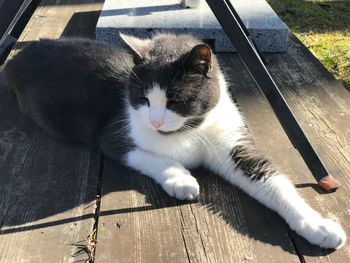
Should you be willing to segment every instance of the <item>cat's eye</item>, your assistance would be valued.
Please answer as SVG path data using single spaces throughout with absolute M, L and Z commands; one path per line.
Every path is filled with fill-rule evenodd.
M 150 103 L 147 97 L 141 97 L 140 100 L 142 104 L 147 104 L 145 105 L 150 106 Z

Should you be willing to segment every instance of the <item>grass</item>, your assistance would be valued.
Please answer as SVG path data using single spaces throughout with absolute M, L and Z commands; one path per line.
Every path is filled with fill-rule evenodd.
M 267 0 L 270 5 L 293 32 L 311 51 L 335 77 L 341 81 L 346 88 L 350 91 L 350 0 L 337 1 L 313 0 L 315 1 L 297 0 Z
M 87 257 L 84 259 L 73 261 L 75 262 L 90 263 L 94 263 L 96 245 L 97 243 L 97 233 L 95 228 L 91 233 L 86 236 L 88 237 L 83 237 L 83 240 L 79 241 L 78 243 L 72 244 L 71 245 L 77 248 L 76 252 L 71 256 L 74 258 L 83 254 Z

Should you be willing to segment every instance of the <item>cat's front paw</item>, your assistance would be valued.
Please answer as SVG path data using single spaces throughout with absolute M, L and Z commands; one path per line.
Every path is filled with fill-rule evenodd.
M 181 200 L 195 200 L 199 193 L 199 185 L 196 179 L 190 175 L 185 175 L 181 174 L 170 178 L 166 180 L 163 184 L 163 188 L 169 195 Z
M 311 222 L 305 223 L 300 234 L 305 238 L 311 243 L 319 246 L 325 248 L 330 248 L 337 249 L 341 247 L 345 244 L 346 240 L 346 233 L 338 223 L 330 219 L 319 218 L 317 219 L 312 219 Z

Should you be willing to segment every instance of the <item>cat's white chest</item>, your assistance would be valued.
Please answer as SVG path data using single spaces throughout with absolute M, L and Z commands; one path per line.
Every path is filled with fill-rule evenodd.
M 179 162 L 183 165 L 188 168 L 193 168 L 199 166 L 202 162 L 204 157 L 203 154 L 203 144 L 201 144 L 201 138 L 194 136 L 172 135 L 162 135 L 155 131 L 147 129 L 140 124 L 131 122 L 130 136 L 135 144 L 140 148 L 158 155 L 163 156 L 170 158 Z

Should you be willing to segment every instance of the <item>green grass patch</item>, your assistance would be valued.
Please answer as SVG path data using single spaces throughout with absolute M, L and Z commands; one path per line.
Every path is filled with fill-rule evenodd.
M 314 1 L 292 0 L 267 0 L 270 5 L 287 25 L 295 34 L 311 51 L 335 77 L 341 81 L 348 90 L 350 90 L 350 0 L 338 1 Z

